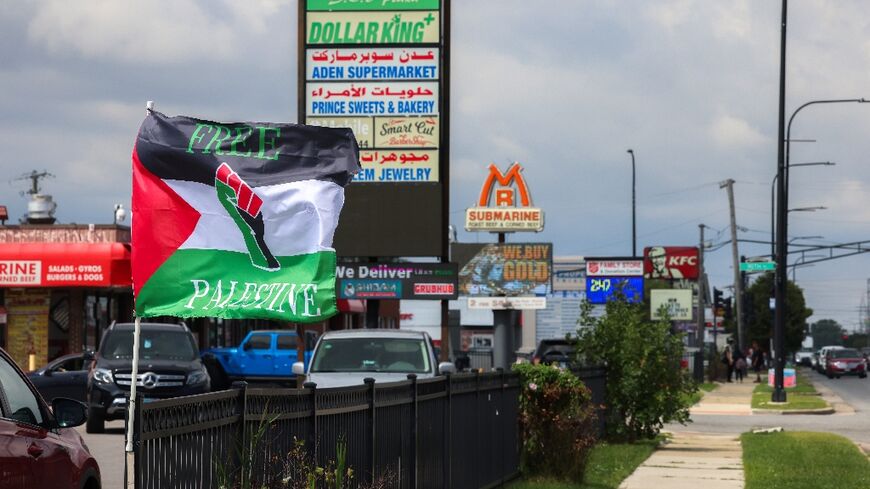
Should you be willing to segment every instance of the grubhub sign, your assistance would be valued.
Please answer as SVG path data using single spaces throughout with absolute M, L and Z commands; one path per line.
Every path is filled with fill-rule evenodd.
M 530 231 L 539 232 L 543 230 L 544 224 L 543 210 L 533 207 L 528 187 L 522 174 L 523 167 L 515 161 L 507 171 L 503 174 L 495 164 L 490 164 L 489 173 L 482 187 L 477 206 L 466 210 L 466 230 L 473 231 L 507 232 L 524 231 Z

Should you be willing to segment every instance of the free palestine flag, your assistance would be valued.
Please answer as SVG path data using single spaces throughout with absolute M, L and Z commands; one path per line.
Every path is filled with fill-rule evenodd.
M 359 169 L 357 144 L 351 130 L 271 123 L 217 123 L 185 117 L 169 117 L 150 110 L 140 129 L 133 152 L 132 235 L 132 270 L 136 314 L 140 317 L 162 316 L 191 317 L 257 318 L 302 322 L 320 321 L 336 313 L 335 288 L 336 254 L 331 244 L 344 200 L 344 187 Z

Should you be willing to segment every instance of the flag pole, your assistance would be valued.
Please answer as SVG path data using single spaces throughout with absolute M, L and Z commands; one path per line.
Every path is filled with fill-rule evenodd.
M 134 488 L 136 479 L 134 468 L 133 439 L 136 399 L 136 392 L 138 376 L 139 351 L 141 327 L 141 318 L 135 313 L 135 295 L 134 297 L 134 327 L 130 395 L 127 405 L 127 412 L 128 416 L 127 427 L 125 453 L 126 451 L 126 467 L 127 471 L 126 483 L 128 488 Z M 146 101 L 146 116 L 150 114 L 154 107 L 154 101 Z

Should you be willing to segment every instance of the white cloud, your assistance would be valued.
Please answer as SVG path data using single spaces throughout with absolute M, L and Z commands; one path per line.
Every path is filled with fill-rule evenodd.
M 717 117 L 710 127 L 709 132 L 711 138 L 717 146 L 737 149 L 751 147 L 766 143 L 767 139 L 756 129 L 752 127 L 746 120 L 728 115 Z
M 278 8 L 278 3 L 270 1 L 255 5 L 250 2 L 213 2 L 203 3 L 190 0 L 158 1 L 131 1 L 99 0 L 80 2 L 55 0 L 38 3 L 36 13 L 29 25 L 28 32 L 30 40 L 54 53 L 63 54 L 74 53 L 93 60 L 115 60 L 124 62 L 175 63 L 196 59 L 202 60 L 227 61 L 237 54 L 247 32 L 261 32 L 266 28 L 265 19 Z

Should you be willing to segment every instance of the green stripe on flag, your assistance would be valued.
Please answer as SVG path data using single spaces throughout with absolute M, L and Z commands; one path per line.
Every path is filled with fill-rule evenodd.
M 336 256 L 334 250 L 293 256 L 276 257 L 282 267 L 277 271 L 269 271 L 254 267 L 248 254 L 221 250 L 181 249 L 172 255 L 150 278 L 136 297 L 136 314 L 141 317 L 165 316 L 186 317 L 213 317 L 229 319 L 257 318 L 282 321 L 303 322 L 315 322 L 324 320 L 336 314 L 335 285 Z

